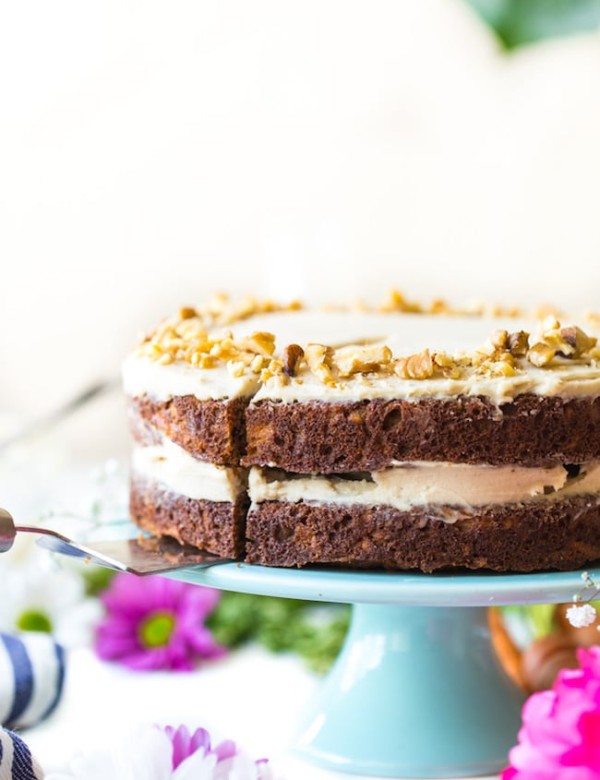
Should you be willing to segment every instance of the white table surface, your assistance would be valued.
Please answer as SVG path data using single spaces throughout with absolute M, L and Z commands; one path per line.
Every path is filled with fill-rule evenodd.
M 304 706 L 320 682 L 320 678 L 307 670 L 299 659 L 290 655 L 275 655 L 255 645 L 231 653 L 229 657 L 209 663 L 191 673 L 131 672 L 123 667 L 98 660 L 91 649 L 86 648 L 70 651 L 64 697 L 55 714 L 47 721 L 28 731 L 23 735 L 46 771 L 62 768 L 75 752 L 98 749 L 142 723 L 173 724 L 185 723 L 189 728 L 206 727 L 216 740 L 231 738 L 255 758 L 268 757 L 279 775 L 288 780 L 360 780 L 366 776 L 349 775 L 323 770 L 294 758 L 288 749 L 293 745 L 295 725 Z

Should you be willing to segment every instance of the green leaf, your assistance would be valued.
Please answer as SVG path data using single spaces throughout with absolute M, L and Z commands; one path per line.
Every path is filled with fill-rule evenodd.
M 560 37 L 595 30 L 600 27 L 600 0 L 465 0 L 471 7 L 496 33 L 508 50 L 514 48 L 541 40 Z
M 205 622 L 218 642 L 232 648 L 249 641 L 256 641 L 273 652 L 291 652 L 300 655 L 314 671 L 326 672 L 339 653 L 348 628 L 350 607 L 263 596 L 224 592 L 216 608 Z

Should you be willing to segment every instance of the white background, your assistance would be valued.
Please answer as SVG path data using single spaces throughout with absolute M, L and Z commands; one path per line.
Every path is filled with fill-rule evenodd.
M 216 289 L 331 300 L 365 295 L 380 298 L 392 284 L 419 298 L 483 299 L 504 304 L 554 302 L 564 306 L 599 308 L 600 274 L 600 35 L 587 35 L 527 47 L 507 55 L 461 0 L 366 1 L 348 0 L 182 0 L 178 2 L 32 0 L 0 5 L 0 258 L 2 274 L 0 305 L 0 409 L 27 415 L 46 410 L 93 378 L 114 375 L 138 332 L 179 305 L 202 300 Z M 109 448 L 123 425 L 117 413 L 91 437 Z

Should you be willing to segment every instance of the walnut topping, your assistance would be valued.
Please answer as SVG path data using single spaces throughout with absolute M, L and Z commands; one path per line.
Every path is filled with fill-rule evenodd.
M 510 377 L 515 376 L 517 372 L 514 363 L 511 353 L 505 353 L 492 359 L 486 360 L 477 368 L 477 373 L 492 377 Z
M 597 339 L 589 336 L 576 326 L 571 326 L 560 329 L 560 335 L 563 341 L 571 350 L 570 354 L 566 352 L 563 345 L 559 351 L 564 355 L 578 358 L 597 345 Z
M 420 380 L 430 378 L 434 372 L 434 364 L 429 350 L 426 349 L 421 352 L 407 357 L 396 360 L 394 364 L 394 370 L 396 374 L 402 378 L 409 379 L 416 379 Z
M 389 312 L 422 313 L 423 307 L 419 304 L 408 301 L 405 297 L 399 290 L 394 289 L 390 291 L 387 299 L 379 310 L 384 313 Z
M 237 345 L 238 349 L 244 350 L 266 357 L 271 357 L 275 349 L 275 335 L 267 332 L 254 332 L 251 336 L 238 340 Z
M 310 370 L 316 377 L 320 379 L 323 383 L 333 385 L 335 384 L 335 378 L 332 372 L 332 361 L 334 350 L 330 347 L 318 344 L 307 344 L 305 351 L 305 357 Z
M 301 310 L 302 304 L 298 301 L 293 301 L 285 306 L 270 300 L 259 300 L 250 295 L 238 302 L 232 302 L 228 296 L 222 293 L 217 295 L 205 306 L 198 308 L 198 316 L 206 323 L 212 325 L 228 325 L 248 318 L 255 315 L 276 312 Z
M 552 358 L 547 359 L 542 365 L 547 365 L 554 356 L 558 354 L 565 358 L 578 359 L 586 355 L 590 357 L 589 353 L 597 345 L 597 339 L 589 336 L 577 326 L 561 327 L 560 322 L 551 316 L 544 321 L 540 342 L 533 347 L 540 347 L 536 351 L 536 360 L 543 353 L 548 356 L 550 349 L 553 353 Z M 543 351 L 542 347 L 549 348 Z M 530 350 L 528 354 L 529 359 Z
M 203 369 L 209 369 L 225 362 L 232 376 L 242 376 L 247 370 L 259 375 L 275 350 L 275 335 L 264 332 L 257 332 L 248 337 L 236 341 L 230 331 L 218 335 L 208 334 L 198 316 L 192 315 L 188 317 L 163 323 L 154 334 L 146 338 L 140 347 L 138 352 L 164 366 L 177 361 L 182 361 Z
M 447 353 L 443 352 L 435 352 L 432 356 L 434 374 L 440 370 L 444 377 L 452 379 L 458 379 L 461 374 L 461 368 L 458 363 L 457 360 Z
M 489 340 L 492 346 L 496 349 L 505 350 L 507 347 L 509 339 L 509 335 L 508 331 L 499 329 L 492 332 L 490 336 Z
M 273 379 L 277 384 L 284 385 L 289 381 L 288 376 L 283 373 L 283 361 L 276 359 L 271 359 L 266 367 L 262 371 L 260 377 L 261 381 L 265 382 Z
M 523 357 L 526 355 L 529 348 L 529 334 L 524 331 L 518 331 L 510 334 L 508 338 L 508 348 L 511 354 L 516 357 Z
M 574 325 L 563 328 L 555 316 L 547 316 L 536 339 L 524 331 L 510 332 L 504 329 L 493 331 L 484 345 L 467 353 L 430 352 L 428 348 L 409 356 L 393 355 L 391 349 L 379 341 L 339 344 L 335 348 L 320 344 L 310 344 L 303 349 L 299 344 L 277 345 L 275 335 L 263 330 L 237 339 L 232 332 L 223 332 L 223 324 L 266 312 L 298 309 L 299 303 L 283 307 L 271 302 L 249 298 L 234 306 L 226 296 L 217 296 L 206 307 L 182 307 L 176 316 L 160 324 L 141 344 L 138 353 L 162 365 L 180 361 L 205 370 L 225 365 L 233 377 L 253 374 L 264 382 L 286 384 L 292 379 L 301 385 L 304 366 L 324 384 L 333 386 L 354 380 L 368 384 L 375 379 L 392 375 L 409 380 L 442 377 L 455 380 L 479 376 L 510 377 L 527 370 L 526 360 L 537 367 L 560 367 L 567 359 L 596 366 L 600 360 L 600 349 L 596 339 Z M 387 304 L 379 310 L 448 315 L 462 313 L 437 300 L 426 307 L 410 302 L 399 291 L 393 291 Z M 366 306 L 366 312 L 378 311 Z
M 179 317 L 181 320 L 185 320 L 199 317 L 198 316 L 198 313 L 195 308 L 189 307 L 182 307 L 179 312 Z
M 556 352 L 553 348 L 548 345 L 541 342 L 538 342 L 529 349 L 527 353 L 527 359 L 534 365 L 538 367 L 545 367 L 551 363 L 555 356 Z
M 297 344 L 290 344 L 283 349 L 283 371 L 287 376 L 291 377 L 295 376 L 299 362 L 304 355 L 304 350 Z
M 372 345 L 360 347 L 348 347 L 336 350 L 333 362 L 341 377 L 345 378 L 358 373 L 375 373 L 380 372 L 389 365 L 392 358 L 392 352 L 389 347 L 382 345 Z

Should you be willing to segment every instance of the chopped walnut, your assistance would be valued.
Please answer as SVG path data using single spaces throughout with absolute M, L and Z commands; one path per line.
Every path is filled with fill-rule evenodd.
M 510 337 L 508 331 L 499 329 L 493 332 L 490 336 L 490 341 L 493 346 L 498 349 L 503 350 L 507 349 Z
M 297 344 L 290 344 L 285 347 L 283 351 L 283 370 L 286 375 L 290 377 L 295 376 L 300 361 L 304 355 L 304 350 Z
M 365 373 L 380 372 L 389 365 L 392 358 L 392 352 L 389 347 L 382 345 L 372 345 L 360 347 L 348 347 L 336 350 L 334 357 L 333 362 L 341 377 L 347 377 L 359 373 Z
M 576 359 L 581 357 L 591 349 L 596 346 L 597 339 L 589 336 L 577 326 L 561 327 L 560 323 L 553 317 L 548 317 L 544 322 L 541 337 L 541 342 L 553 349 L 557 353 L 564 357 Z
M 195 308 L 191 307 L 182 307 L 179 312 L 179 318 L 182 320 L 186 320 L 198 317 L 198 313 Z
M 517 372 L 511 360 L 502 359 L 505 357 L 512 358 L 511 353 L 505 353 L 498 359 L 491 359 L 483 362 L 477 369 L 477 373 L 492 377 L 510 377 L 515 376 Z
M 271 359 L 266 368 L 263 369 L 260 376 L 261 381 L 265 382 L 270 380 L 279 385 L 283 385 L 287 384 L 289 380 L 288 376 L 283 373 L 283 362 L 278 359 Z
M 255 373 L 260 373 L 265 365 L 266 358 L 262 355 L 257 355 L 251 360 L 250 366 L 251 370 Z
M 400 291 L 393 288 L 390 292 L 386 301 L 379 309 L 382 313 L 391 312 L 422 313 L 423 309 L 421 305 L 408 301 Z
M 430 378 L 434 372 L 434 365 L 429 350 L 426 349 L 421 352 L 407 357 L 396 360 L 394 364 L 394 370 L 397 375 L 405 379 L 418 379 L 420 380 Z
M 435 352 L 432 356 L 434 374 L 436 369 L 440 370 L 446 378 L 457 379 L 461 376 L 461 368 L 457 360 L 445 352 Z
M 332 372 L 332 359 L 334 350 L 330 347 L 318 344 L 307 344 L 305 351 L 305 357 L 310 370 L 318 378 L 323 382 L 327 384 L 335 384 L 335 378 Z
M 238 340 L 237 345 L 239 349 L 243 350 L 267 357 L 272 357 L 275 347 L 275 335 L 267 332 L 255 332 L 249 337 Z
M 508 340 L 508 348 L 511 354 L 516 357 L 523 357 L 526 355 L 529 348 L 529 334 L 524 331 L 510 333 Z
M 533 345 L 527 352 L 527 358 L 529 362 L 538 367 L 545 367 L 551 363 L 555 356 L 556 352 L 554 349 L 546 344 L 540 342 Z
M 590 337 L 577 326 L 572 326 L 560 329 L 560 335 L 564 343 L 570 348 L 571 352 L 565 352 L 564 346 L 559 350 L 563 355 L 578 358 L 591 349 L 596 346 L 598 340 L 594 337 Z

